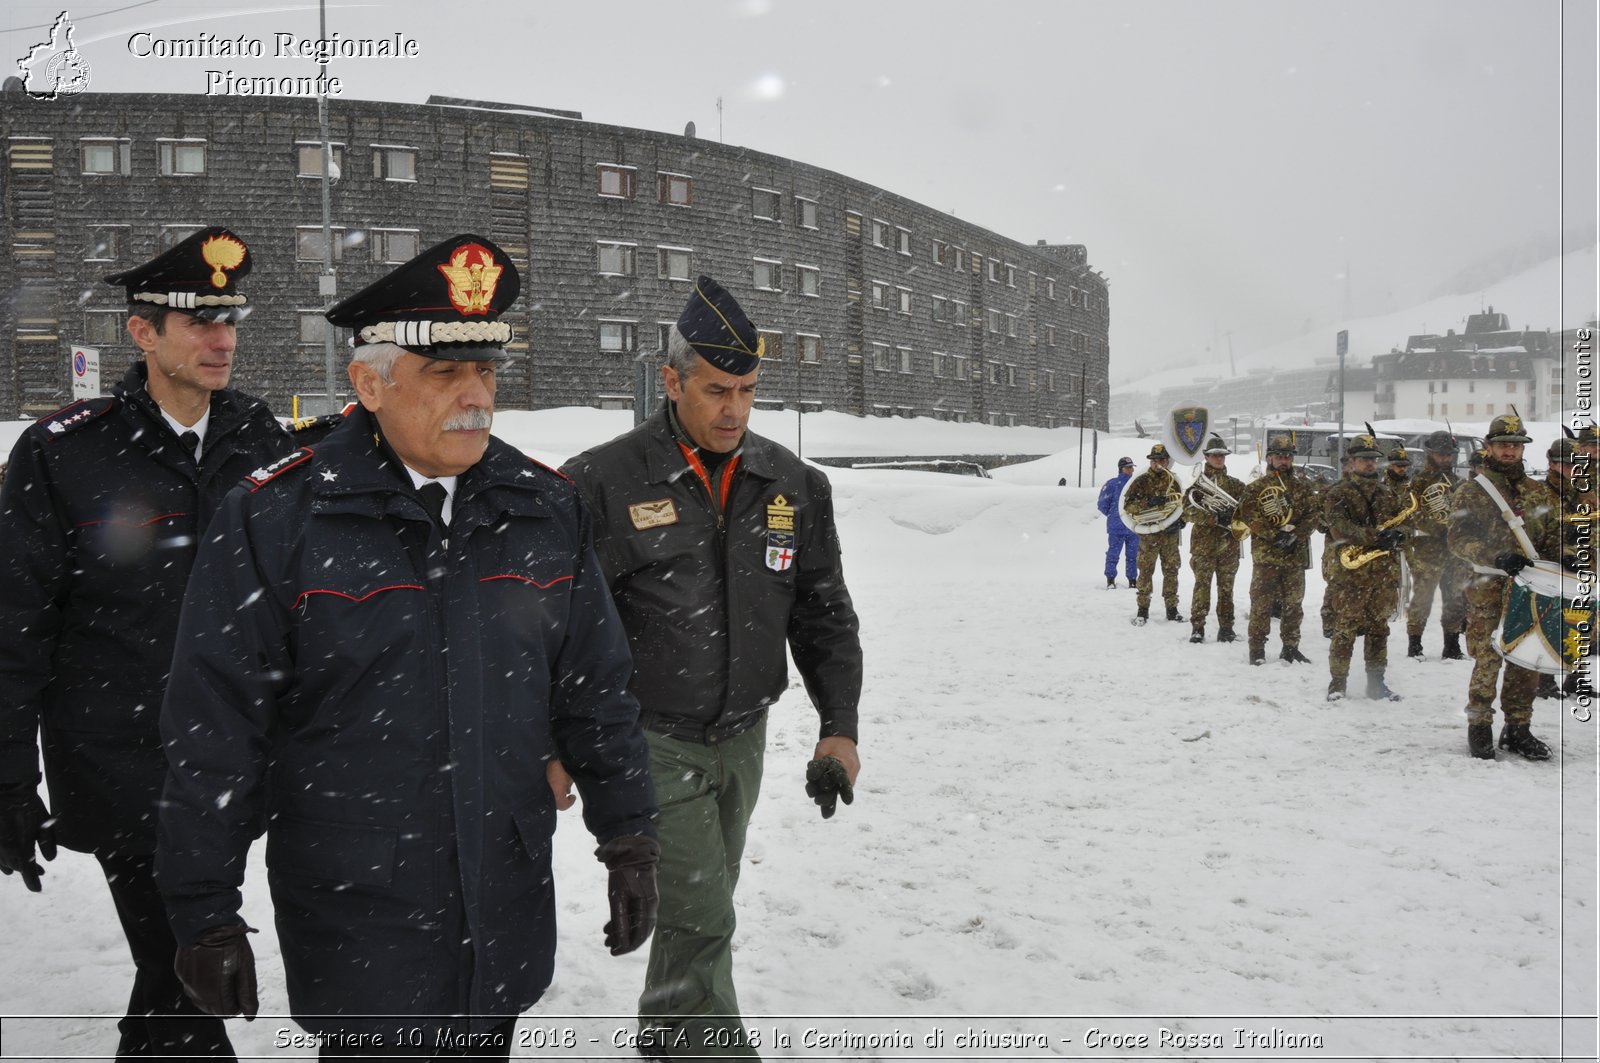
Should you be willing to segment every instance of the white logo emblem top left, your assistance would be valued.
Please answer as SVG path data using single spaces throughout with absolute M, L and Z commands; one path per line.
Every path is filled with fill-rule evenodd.
M 81 93 L 88 88 L 90 72 L 89 64 L 73 44 L 74 28 L 68 18 L 68 12 L 63 11 L 52 26 L 49 40 L 32 46 L 24 56 L 16 61 L 26 94 L 37 100 L 54 100 L 60 96 Z

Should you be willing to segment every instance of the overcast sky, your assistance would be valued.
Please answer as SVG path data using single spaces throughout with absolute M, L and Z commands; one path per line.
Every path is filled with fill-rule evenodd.
M 593 121 L 676 133 L 692 119 L 701 134 L 723 140 L 830 168 L 944 210 L 1020 241 L 1081 242 L 1111 283 L 1113 379 L 1123 379 L 1206 355 L 1224 358 L 1230 332 L 1235 350 L 1316 326 L 1335 329 L 1348 300 L 1355 315 L 1384 312 L 1432 297 L 1448 279 L 1504 251 L 1559 247 L 1563 231 L 1590 242 L 1595 229 L 1595 6 L 1591 0 L 618 0 L 394 0 L 362 4 L 329 0 L 328 31 L 352 38 L 400 33 L 420 41 L 419 59 L 334 61 L 346 97 L 420 103 L 431 93 L 576 110 Z M 90 92 L 205 92 L 207 68 L 252 76 L 307 73 L 308 60 L 158 59 L 130 55 L 133 33 L 192 40 L 201 33 L 262 39 L 270 56 L 274 32 L 317 35 L 316 5 L 176 0 L 81 0 L 67 10 L 91 73 Z M 62 1 L 9 0 L 0 14 L 0 51 L 9 65 L 48 32 Z

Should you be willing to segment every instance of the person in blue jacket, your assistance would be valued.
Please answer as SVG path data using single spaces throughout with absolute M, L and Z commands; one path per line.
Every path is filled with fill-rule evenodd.
M 1105 562 L 1106 589 L 1116 588 L 1116 573 L 1119 555 L 1125 551 L 1125 571 L 1129 587 L 1135 586 L 1138 575 L 1137 558 L 1139 546 L 1138 537 L 1121 521 L 1118 506 L 1121 494 L 1132 477 L 1134 463 L 1131 457 L 1124 456 L 1118 460 L 1118 474 L 1103 485 L 1098 498 L 1098 510 L 1106 516 L 1108 544 Z

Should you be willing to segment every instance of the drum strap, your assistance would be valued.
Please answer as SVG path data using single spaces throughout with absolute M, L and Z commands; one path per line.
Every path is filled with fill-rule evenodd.
M 1495 485 L 1487 476 L 1481 474 L 1471 481 L 1478 484 L 1496 505 L 1524 554 L 1531 560 L 1537 560 L 1539 555 L 1531 540 L 1524 530 L 1524 521 L 1522 516 L 1515 512 Z

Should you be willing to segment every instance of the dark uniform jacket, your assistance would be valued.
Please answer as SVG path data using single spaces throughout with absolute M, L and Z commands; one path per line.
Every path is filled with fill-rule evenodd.
M 1418 498 L 1420 508 L 1407 524 L 1413 531 L 1412 545 L 1414 550 L 1431 555 L 1444 553 L 1453 502 L 1452 495 L 1462 481 L 1452 468 L 1436 469 L 1426 466 L 1410 480 L 1408 487 Z
M 1181 486 L 1170 470 L 1159 470 L 1150 468 L 1135 476 L 1124 489 L 1121 504 L 1130 517 L 1136 518 L 1140 513 L 1168 505 L 1175 498 L 1181 498 Z M 1159 531 L 1139 534 L 1150 536 L 1176 535 L 1181 531 L 1182 525 L 1181 520 Z
M 1310 540 L 1321 519 L 1319 496 L 1314 486 L 1297 469 L 1281 474 L 1270 470 L 1250 483 L 1239 497 L 1240 506 L 1236 516 L 1250 527 L 1252 564 L 1306 569 L 1310 568 Z M 1285 527 L 1292 529 L 1296 537 L 1295 542 L 1286 549 L 1275 546 L 1273 541 Z
M 1480 587 L 1487 581 L 1503 580 L 1505 574 L 1494 566 L 1495 558 L 1507 552 L 1520 554 L 1524 552 L 1496 504 L 1486 491 L 1472 480 L 1461 482 L 1453 497 L 1452 520 L 1447 537 L 1450 551 L 1470 564 L 1479 578 L 1473 584 Z M 1524 522 L 1523 528 L 1541 559 L 1558 560 L 1562 557 L 1563 545 L 1558 498 L 1547 485 L 1527 476 L 1520 461 L 1512 470 L 1503 470 L 1486 463 L 1477 475 L 1488 478 L 1498 489 L 1503 499 Z M 1495 582 L 1496 591 L 1503 584 Z
M 0 497 L 0 702 L 0 783 L 30 783 L 37 779 L 40 736 L 58 841 L 75 850 L 147 855 L 155 848 L 155 811 L 167 765 L 159 743 L 158 718 L 186 583 L 199 539 L 225 494 L 248 473 L 291 449 L 287 435 L 261 401 L 235 391 L 214 392 L 199 466 L 171 430 L 147 390 L 142 361 L 115 387 L 113 397 L 80 401 L 28 428 L 17 442 Z
M 458 481 L 449 533 L 443 536 L 398 461 L 378 443 L 372 418 L 358 410 L 314 449 L 295 450 L 228 498 L 197 561 L 161 722 L 172 767 L 162 808 L 158 877 L 179 943 L 193 942 L 208 927 L 237 923 L 247 848 L 262 829 L 292 1012 L 311 1031 L 356 1029 L 361 1015 L 514 1016 L 534 1004 L 551 980 L 556 933 L 550 858 L 555 809 L 545 775 L 546 760 L 557 752 L 581 788 L 587 827 L 603 841 L 625 834 L 653 834 L 653 795 L 623 634 L 591 544 L 590 522 L 571 483 L 498 440 Z
M 594 510 L 600 556 L 634 653 L 634 685 L 646 729 L 675 738 L 713 743 L 752 727 L 788 687 L 787 647 L 821 716 L 821 735 L 855 738 L 863 667 L 857 619 L 844 579 L 827 477 L 778 445 L 747 431 L 740 453 L 720 468 L 711 490 L 694 470 L 665 409 L 634 430 L 571 460 L 563 469 L 574 477 Z
M 1230 556 L 1236 559 L 1240 552 L 1238 541 L 1234 538 L 1231 527 L 1232 521 L 1238 515 L 1219 522 L 1217 515 L 1194 501 L 1208 497 L 1192 486 L 1185 494 L 1184 518 L 1192 525 L 1190 540 L 1191 555 L 1208 557 L 1218 561 Z M 1199 474 L 1217 485 L 1238 503 L 1246 487 L 1243 482 L 1222 471 L 1203 466 Z

